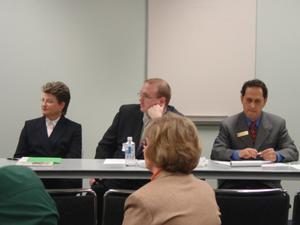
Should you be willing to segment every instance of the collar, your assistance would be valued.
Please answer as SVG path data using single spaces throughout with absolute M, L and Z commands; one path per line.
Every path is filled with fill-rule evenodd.
M 261 115 L 256 121 L 256 128 L 258 128 L 260 124 L 261 120 Z M 251 119 L 250 119 L 246 117 L 246 121 L 248 128 L 252 122 Z
M 151 181 L 155 180 L 160 174 L 162 170 L 163 169 L 159 169 L 154 173 L 153 173 L 151 177 Z
M 144 127 L 146 127 L 150 121 L 151 119 L 148 115 L 147 113 L 143 113 L 143 119 Z
M 172 176 L 181 177 L 192 176 L 194 175 L 190 173 L 188 174 L 183 173 L 179 172 L 169 172 L 165 170 L 161 169 L 158 170 L 154 173 L 153 173 L 151 177 L 151 181 L 159 179 L 168 177 Z
M 61 117 L 62 116 L 58 117 L 58 118 L 54 120 L 49 120 L 51 119 L 46 118 L 46 124 L 48 127 L 49 123 L 52 123 L 54 128 L 60 119 Z

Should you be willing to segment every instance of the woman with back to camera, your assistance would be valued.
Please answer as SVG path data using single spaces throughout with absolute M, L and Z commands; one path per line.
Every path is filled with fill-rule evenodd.
M 158 119 L 153 120 L 145 132 L 147 144 L 144 149 L 144 154 L 146 166 L 152 173 L 151 182 L 136 191 L 127 198 L 125 205 L 125 212 L 123 225 L 138 225 L 142 224 L 153 225 L 220 225 L 220 213 L 216 202 L 214 190 L 204 181 L 198 179 L 191 174 L 192 170 L 197 166 L 201 153 L 201 149 L 196 128 L 192 121 L 184 117 L 169 113 L 167 115 Z

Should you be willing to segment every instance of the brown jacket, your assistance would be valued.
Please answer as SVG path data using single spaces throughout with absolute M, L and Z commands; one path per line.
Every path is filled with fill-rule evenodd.
M 123 223 L 123 225 L 140 225 L 142 224 L 149 225 L 220 225 L 220 213 L 216 201 L 214 191 L 207 183 L 196 178 L 192 175 L 178 174 L 163 172 L 161 172 L 157 178 L 144 186 L 129 196 L 125 204 L 125 213 Z

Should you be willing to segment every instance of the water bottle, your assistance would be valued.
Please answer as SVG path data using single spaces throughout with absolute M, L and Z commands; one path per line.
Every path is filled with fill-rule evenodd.
M 128 166 L 134 166 L 136 165 L 135 154 L 135 144 L 132 140 L 132 137 L 127 137 L 127 142 L 125 144 L 125 165 Z

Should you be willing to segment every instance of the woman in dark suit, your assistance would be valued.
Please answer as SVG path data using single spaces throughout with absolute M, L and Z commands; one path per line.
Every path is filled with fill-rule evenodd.
M 41 110 L 43 115 L 42 117 L 26 121 L 23 129 L 20 135 L 19 142 L 14 157 L 19 158 L 24 156 L 41 157 L 81 158 L 82 152 L 82 134 L 81 125 L 70 120 L 65 117 L 70 100 L 70 92 L 68 87 L 64 83 L 57 81 L 59 82 L 47 82 L 42 88 Z M 82 187 L 81 180 L 75 179 L 43 179 L 45 187 L 49 189 L 54 188 L 73 188 Z

